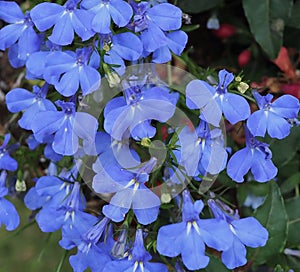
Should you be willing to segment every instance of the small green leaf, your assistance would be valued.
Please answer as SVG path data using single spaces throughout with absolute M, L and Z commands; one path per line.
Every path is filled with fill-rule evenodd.
M 185 1 L 180 1 L 179 0 L 178 5 L 184 12 L 191 13 L 199 13 L 216 7 L 222 3 L 224 1 L 222 0 L 183 0 Z
M 262 206 L 259 207 L 254 213 L 255 216 L 260 222 L 264 227 L 266 227 L 269 233 L 269 237 L 267 243 L 264 247 L 256 249 L 255 255 L 251 257 L 255 259 L 252 261 L 256 264 L 263 264 L 270 258 L 274 255 L 282 251 L 286 243 L 288 226 L 287 222 L 288 218 L 283 200 L 278 185 L 272 180 L 269 184 L 269 192 Z M 249 250 L 250 253 L 253 250 Z
M 292 0 L 263 0 L 259 1 L 247 0 L 243 0 L 243 7 L 252 33 L 255 39 L 261 47 L 267 54 L 271 59 L 275 59 L 282 45 L 284 27 L 291 13 L 293 2 Z
M 287 239 L 288 239 L 289 246 L 293 245 L 298 246 L 300 245 L 300 237 L 299 233 L 300 225 L 300 197 L 297 198 L 289 199 L 285 202 L 286 209 L 288 216 L 288 226 L 289 226 Z

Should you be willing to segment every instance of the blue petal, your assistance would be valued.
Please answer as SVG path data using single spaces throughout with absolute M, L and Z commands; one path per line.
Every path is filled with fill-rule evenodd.
M 119 67 L 114 67 L 114 70 L 120 75 L 124 74 L 125 70 L 125 65 L 124 61 L 118 54 L 115 50 L 111 50 L 106 54 L 104 56 L 104 62 L 108 64 L 116 65 Z
M 27 60 L 28 56 L 33 53 L 39 50 L 40 48 L 40 39 L 39 37 L 33 29 L 32 27 L 27 27 L 22 33 L 19 39 L 18 44 L 18 58 L 23 60 Z
M 222 114 L 220 107 L 217 102 L 213 98 L 212 90 L 213 91 L 211 86 L 205 82 L 200 80 L 193 80 L 188 83 L 186 90 L 186 94 L 187 98 L 186 105 L 191 109 L 201 109 L 201 113 L 206 122 L 218 127 L 221 120 Z
M 80 74 L 78 73 L 78 69 L 79 68 L 75 67 L 73 69 L 65 73 L 61 78 L 59 82 L 55 84 L 55 87 L 59 93 L 60 93 L 64 96 L 68 97 L 74 95 L 77 91 L 79 87 Z
M 129 209 L 116 206 L 110 204 L 108 205 L 103 206 L 102 211 L 105 216 L 109 218 L 113 221 L 116 222 L 120 222 L 124 220 L 125 216 Z
M 130 131 L 132 137 L 136 140 L 140 140 L 144 138 L 153 138 L 156 133 L 156 128 L 152 126 L 151 125 L 150 121 L 145 121 L 139 124 Z
M 171 4 L 167 3 L 162 3 L 164 4 L 157 5 L 153 7 L 148 10 L 148 14 L 152 20 L 153 21 L 163 30 L 166 31 L 172 30 L 176 30 L 180 28 L 182 23 L 182 11 L 177 7 Z
M 233 269 L 237 267 L 245 265 L 247 263 L 246 254 L 246 249 L 245 247 L 236 236 L 234 236 L 233 241 L 233 242 L 230 248 L 225 251 L 222 252 L 222 261 L 226 266 L 229 269 Z
M 110 27 L 111 19 L 109 11 L 107 7 L 106 6 L 102 6 L 104 7 L 101 7 L 93 19 L 92 24 L 92 28 L 95 32 L 103 34 L 109 34 L 111 31 Z
M 31 10 L 30 15 L 32 20 L 39 31 L 45 31 L 53 26 L 61 16 L 64 12 L 64 7 L 54 3 L 42 3 L 37 5 Z
M 67 45 L 71 44 L 74 38 L 74 31 L 70 17 L 71 16 L 67 13 L 61 17 L 60 18 L 55 25 L 52 32 L 51 36 L 48 37 L 49 40 L 54 43 L 58 45 Z
M 22 24 L 11 24 L 13 25 L 8 25 L 0 29 L 0 50 L 4 50 L 3 51 L 11 46 L 15 43 L 16 43 L 19 38 L 24 30 L 24 25 Z
M 275 113 L 276 114 L 285 118 L 297 118 L 299 110 L 299 101 L 296 97 L 289 95 L 283 95 L 275 100 L 271 105 L 270 111 Z
M 52 53 L 51 52 L 45 51 L 39 51 L 41 52 L 36 52 L 30 55 L 27 60 L 26 63 L 26 67 L 28 71 L 36 77 L 38 78 L 42 78 L 43 76 L 44 71 L 45 67 L 45 60 L 48 54 Z
M 159 263 L 153 263 L 148 262 L 144 263 L 145 270 L 146 269 L 150 272 L 168 272 L 168 267 L 166 265 Z
M 110 0 L 110 4 L 109 11 L 112 18 L 115 24 L 120 27 L 126 26 L 129 22 L 133 14 L 132 8 L 131 7 L 128 3 L 124 1 L 114 0 Z
M 55 134 L 54 140 L 52 144 L 53 149 L 56 153 L 67 156 L 70 155 L 74 155 L 78 149 L 78 137 L 74 134 L 73 130 L 73 126 L 71 122 L 68 118 Z
M 112 40 L 113 44 L 112 50 L 116 52 L 124 59 L 132 61 L 136 60 L 141 56 L 143 48 L 142 44 L 139 38 L 134 34 L 129 32 L 125 32 L 125 33 L 118 34 L 113 36 Z
M 250 114 L 250 107 L 246 99 L 238 95 L 229 93 L 225 93 L 223 101 L 222 104 L 222 108 L 224 115 L 228 121 L 232 124 L 234 124 L 240 121 L 244 120 L 248 118 Z
M 79 77 L 80 85 L 84 96 L 85 95 L 86 95 L 97 90 L 100 86 L 101 81 L 101 77 L 98 71 L 92 67 L 86 65 L 86 66 L 81 67 L 80 71 L 79 72 Z
M 179 223 L 163 226 L 159 228 L 157 239 L 157 249 L 160 254 L 169 257 L 175 257 L 179 255 L 181 253 L 183 245 L 185 242 L 184 237 L 187 230 L 186 229 L 186 223 L 184 222 L 180 222 L 182 223 Z
M 35 210 L 41 208 L 46 202 L 47 197 L 41 197 L 37 192 L 35 187 L 32 187 L 26 194 L 24 198 L 24 203 L 28 209 L 33 210 Z
M 39 213 L 36 216 L 36 220 L 40 228 L 43 232 L 53 232 L 58 230 L 63 225 L 64 221 L 65 212 L 62 208 L 62 210 L 58 210 L 55 208 L 51 207 L 49 208 L 45 208 L 41 209 Z
M 253 217 L 249 217 L 241 219 L 232 221 L 232 225 L 237 236 L 241 242 L 247 246 L 255 248 L 260 247 L 265 245 L 268 239 L 268 232 L 258 221 L 258 220 Z
M 247 126 L 249 130 L 253 136 L 261 136 L 261 137 L 265 136 L 266 131 L 267 129 L 267 125 L 269 121 L 268 119 L 269 119 L 267 115 L 268 113 L 263 110 L 259 110 L 251 114 L 247 121 Z
M 229 228 L 229 227 L 226 221 L 222 220 L 214 219 L 203 219 L 199 220 L 199 226 L 201 235 L 206 245 L 210 247 L 220 251 L 227 250 L 231 245 L 233 241 L 233 235 Z
M 249 170 L 252 165 L 253 160 L 251 159 L 253 158 L 252 154 L 251 149 L 246 147 L 240 150 L 233 154 L 233 155 L 229 160 L 228 164 L 227 165 L 227 173 L 234 181 L 239 182 L 243 182 L 244 180 L 244 176 Z
M 256 181 L 261 182 L 266 182 L 272 179 L 276 176 L 278 171 L 276 167 L 271 160 L 272 159 L 266 159 L 266 155 L 262 152 L 255 150 L 252 163 L 251 171 Z
M 120 260 L 122 261 L 115 260 L 117 261 L 112 261 L 107 263 L 104 268 L 103 271 L 118 272 L 122 271 L 123 272 L 127 271 L 127 269 L 131 269 L 128 271 L 133 271 L 132 265 L 133 267 L 133 262 L 128 260 Z
M 163 31 L 153 23 L 150 23 L 148 29 L 147 29 L 142 32 L 140 37 L 143 44 L 144 50 L 148 52 L 153 52 L 160 47 L 167 45 L 167 39 Z
M 171 52 L 170 51 L 168 47 L 169 46 L 162 46 L 154 51 L 153 54 L 152 58 L 152 62 L 157 63 L 165 63 L 171 60 L 172 58 Z
M 159 206 L 157 206 L 155 207 L 143 209 L 134 209 L 134 213 L 137 219 L 137 220 L 140 224 L 147 225 L 153 223 L 157 219 L 159 211 Z
M 202 159 L 201 160 L 202 163 L 204 158 L 207 158 L 207 161 L 205 167 L 204 167 L 207 172 L 213 175 L 220 173 L 226 166 L 226 165 L 228 154 L 225 148 L 219 143 L 218 143 L 213 142 L 211 144 L 210 150 L 209 154 L 207 149 L 205 149 Z
M 43 196 L 53 196 L 57 194 L 60 190 L 61 186 L 64 184 L 63 181 L 58 178 L 54 176 L 42 176 L 44 177 L 40 177 L 37 182 L 35 188 L 38 195 Z
M 6 225 L 6 230 L 10 231 L 15 230 L 18 226 L 20 222 L 20 219 L 18 214 L 14 206 L 14 205 L 4 198 L 0 198 L 0 227 L 2 223 L 3 224 Z
M 195 270 L 203 268 L 207 266 L 209 262 L 209 257 L 205 256 L 205 246 L 203 241 L 201 237 L 196 231 L 193 227 L 192 227 L 189 234 L 187 234 L 186 230 L 182 237 L 184 242 L 182 244 L 181 254 L 184 265 L 190 270 Z M 173 243 L 168 246 L 173 246 Z
M 267 123 L 267 131 L 269 135 L 273 138 L 282 139 L 288 136 L 289 135 L 291 126 L 290 125 L 287 120 L 271 112 L 269 112 L 269 116 Z
M 21 59 L 18 56 L 19 47 L 17 42 L 9 48 L 8 53 L 8 58 L 10 65 L 14 68 L 19 68 L 25 65 L 26 61 L 27 60 Z M 26 78 L 28 78 L 27 76 L 29 72 L 27 70 L 26 72 Z
M 87 40 L 94 35 L 94 32 L 90 29 L 93 16 L 89 11 L 75 9 L 73 12 L 73 16 L 71 18 L 72 25 L 76 33 L 83 41 Z
M 0 159 L 0 169 L 8 170 L 9 171 L 13 171 L 17 170 L 18 166 L 18 164 L 16 160 L 11 157 L 8 153 L 3 153 Z
M 60 128 L 64 121 L 64 114 L 63 112 L 53 111 L 47 111 L 43 112 L 40 112 L 32 121 L 31 127 L 34 133 L 35 138 L 40 142 L 43 142 L 44 138 L 50 135 L 55 132 Z M 43 120 L 43 122 L 40 121 Z
M 29 107 L 34 103 L 35 95 L 27 90 L 22 88 L 16 88 L 7 93 L 6 98 L 6 103 L 9 111 L 14 112 L 18 112 L 23 110 Z
M 17 3 L 12 1 L 0 1 L 0 19 L 8 23 L 15 23 L 24 19 L 24 15 L 21 9 Z
M 181 54 L 187 44 L 188 38 L 187 34 L 183 31 L 179 30 L 181 31 L 175 31 L 167 34 L 168 43 L 168 47 L 172 50 L 174 54 L 178 55 L 182 55 Z
M 95 140 L 96 133 L 98 128 L 98 123 L 97 119 L 93 116 L 87 113 L 83 112 L 78 112 L 75 114 L 75 118 L 73 128 L 75 134 L 80 138 L 86 140 L 90 142 L 94 142 Z

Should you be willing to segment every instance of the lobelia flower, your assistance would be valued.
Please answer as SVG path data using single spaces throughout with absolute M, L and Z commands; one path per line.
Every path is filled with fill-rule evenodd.
M 33 30 L 34 25 L 31 19 L 31 14 L 27 11 L 24 15 L 21 9 L 16 2 L 8 1 L 0 1 L 0 19 L 1 19 L 10 24 L 3 27 L 0 31 L 0 50 L 4 50 L 11 47 L 16 43 L 19 45 L 13 49 L 17 51 L 17 58 L 21 61 L 25 61 L 31 53 L 38 51 L 40 47 L 40 40 L 34 29 Z
M 162 255 L 170 257 L 175 257 L 181 254 L 182 260 L 185 266 L 190 270 L 195 270 L 203 268 L 207 266 L 210 258 L 205 255 L 205 244 L 210 247 L 220 251 L 227 250 L 232 243 L 232 235 L 227 225 L 227 223 L 222 220 L 216 219 L 200 219 L 199 215 L 204 206 L 202 201 L 198 200 L 193 203 L 188 191 L 183 191 L 182 222 L 163 226 L 158 230 L 157 245 L 157 250 Z
M 13 171 L 17 170 L 18 164 L 16 160 L 11 157 L 9 153 L 16 148 L 16 145 L 8 146 L 7 148 L 7 145 L 10 139 L 10 134 L 6 134 L 3 141 L 2 145 L 0 147 L 0 170 L 4 170 Z
M 251 133 L 255 136 L 265 136 L 266 132 L 273 138 L 282 139 L 289 135 L 290 131 L 290 125 L 288 119 L 292 119 L 297 118 L 300 106 L 298 99 L 291 95 L 283 95 L 272 102 L 273 96 L 274 95 L 268 94 L 265 96 L 260 95 L 257 91 L 254 91 L 253 94 L 257 102 L 259 108 L 260 109 L 251 114 L 247 121 L 247 126 Z
M 91 25 L 91 29 L 96 32 L 102 34 L 109 34 L 111 31 L 110 24 L 111 26 L 111 18 L 118 27 L 122 27 L 126 26 L 129 22 L 132 16 L 133 11 L 130 5 L 126 2 L 122 0 L 83 0 L 80 6 L 87 10 L 95 16 L 91 16 L 92 20 Z
M 54 133 L 54 139 L 52 143 L 52 147 L 55 152 L 62 155 L 74 155 L 77 151 L 79 147 L 79 138 L 86 142 L 84 146 L 94 142 L 98 124 L 97 120 L 90 114 L 83 112 L 76 112 L 75 107 L 75 103 L 71 102 L 57 101 L 55 104 L 62 108 L 62 111 L 52 110 L 54 111 L 46 110 L 48 111 L 39 112 L 32 121 L 32 130 L 37 141 L 41 142 L 45 142 L 45 140 Z M 43 122 L 39 121 L 43 119 Z
M 166 35 L 167 43 L 165 46 L 160 47 L 153 52 L 152 58 L 152 62 L 157 63 L 165 63 L 171 60 L 172 56 L 171 51 L 176 55 L 181 55 L 187 43 L 188 39 L 188 35 L 183 31 L 179 30 L 180 31 L 175 31 L 168 33 L 164 34 Z
M 94 32 L 90 30 L 91 19 L 91 13 L 85 10 L 79 9 L 77 7 L 79 0 L 69 0 L 62 6 L 55 3 L 41 3 L 35 6 L 31 11 L 31 18 L 38 30 L 43 32 L 49 29 L 54 25 L 52 33 L 49 37 L 50 41 L 58 45 L 67 45 L 71 44 L 74 38 L 74 31 L 83 41 L 87 40 L 94 35 Z
M 251 133 L 245 125 L 246 147 L 238 151 L 232 155 L 228 162 L 227 167 L 227 173 L 234 181 L 239 182 L 244 182 L 244 175 L 246 175 L 250 169 L 253 175 L 255 180 L 259 182 L 264 182 L 268 181 L 273 178 L 277 175 L 277 168 L 273 163 L 271 159 L 272 157 L 272 153 L 270 149 L 268 144 L 258 141 Z
M 99 35 L 100 44 L 100 48 L 105 51 L 104 60 L 105 63 L 113 65 L 117 65 L 120 67 L 114 67 L 112 68 L 120 74 L 123 74 L 125 71 L 125 65 L 124 60 L 133 61 L 138 60 L 142 53 L 143 48 L 140 40 L 135 34 L 128 32 L 118 34 L 114 35 L 111 33 L 103 35 Z
M 210 85 L 206 82 L 201 80 L 193 80 L 187 85 L 186 90 L 187 101 L 186 102 L 188 108 L 193 109 L 200 109 L 200 118 L 201 118 L 208 122 L 208 123 L 218 127 L 223 112 L 226 119 L 232 124 L 239 122 L 248 118 L 250 114 L 250 108 L 248 102 L 241 95 L 233 94 L 228 92 L 227 88 L 234 78 L 233 74 L 228 72 L 225 70 L 221 70 L 219 73 L 219 83 L 216 88 Z
M 149 252 L 145 250 L 143 239 L 143 233 L 142 229 L 137 229 L 136 232 L 135 241 L 130 251 L 128 258 L 125 260 L 120 260 L 112 261 L 106 264 L 103 271 L 120 272 L 125 272 L 129 271 L 140 272 L 167 272 L 168 268 L 164 264 L 158 263 L 153 263 L 149 261 L 153 258 L 152 257 Z
M 224 146 L 224 141 L 221 129 L 216 128 L 211 130 L 207 122 L 200 120 L 199 125 L 193 131 L 187 126 L 182 129 L 178 135 L 181 154 L 181 163 L 185 168 L 188 175 L 192 176 L 196 176 L 200 173 L 201 175 L 205 175 L 208 173 L 214 175 L 219 173 L 225 168 L 228 156 L 226 150 Z M 196 168 L 198 173 L 195 172 Z
M 75 272 L 82 272 L 89 268 L 93 271 L 102 271 L 105 264 L 111 261 L 111 257 L 105 251 L 104 247 L 108 245 L 100 241 L 104 240 L 108 243 L 110 243 L 109 247 L 113 246 L 112 245 L 111 240 L 107 237 L 105 232 L 109 219 L 105 217 L 100 221 L 95 217 L 96 222 L 88 226 L 86 224 L 79 233 L 74 235 L 74 231 L 63 231 L 64 240 L 67 236 L 70 241 L 77 246 L 77 254 L 70 256 L 69 260 L 72 267 Z M 61 246 L 65 247 L 60 243 Z M 69 247 L 66 249 L 70 249 Z
M 268 239 L 268 231 L 260 224 L 258 220 L 253 217 L 249 217 L 240 219 L 237 210 L 234 212 L 226 205 L 220 201 L 211 199 L 208 200 L 208 204 L 215 218 L 225 221 L 227 224 L 227 228 L 231 231 L 233 238 L 232 242 L 228 249 L 222 252 L 222 261 L 226 266 L 227 268 L 232 269 L 247 264 L 246 253 L 246 246 L 254 248 L 264 246 Z
M 64 96 L 68 97 L 74 95 L 77 91 L 79 87 L 81 88 L 83 95 L 86 95 L 93 92 L 99 88 L 101 81 L 101 77 L 99 73 L 96 68 L 89 64 L 89 63 L 93 50 L 91 47 L 85 47 L 80 49 L 76 49 L 76 53 L 70 51 L 64 52 L 60 51 L 56 51 L 49 55 L 46 59 L 45 69 L 44 73 L 44 77 L 47 82 L 54 85 L 58 92 Z
M 32 120 L 39 112 L 48 110 L 51 111 L 55 110 L 55 106 L 50 100 L 46 99 L 46 97 L 49 87 L 49 86 L 46 82 L 41 88 L 37 86 L 33 86 L 33 91 L 32 93 L 25 89 L 21 88 L 16 88 L 10 91 L 6 96 L 6 103 L 9 111 L 14 112 L 19 112 L 25 110 L 22 117 L 18 122 L 20 126 L 25 129 L 30 130 L 31 126 Z
M 96 174 L 93 180 L 93 189 L 98 193 L 115 193 L 111 199 L 109 205 L 105 205 L 102 209 L 103 214 L 115 222 L 123 221 L 131 206 L 139 223 L 146 225 L 155 221 L 159 213 L 160 199 L 149 189 L 143 184 L 149 180 L 149 174 L 155 165 L 157 160 L 153 158 L 140 166 L 134 168 L 135 172 L 129 171 L 120 167 L 113 155 L 109 158 L 107 153 L 106 158 L 109 161 L 114 160 L 114 167 L 112 167 L 112 163 L 109 164 L 110 168 L 107 168 L 98 162 L 92 166 Z
M 6 227 L 6 230 L 10 231 L 15 230 L 18 226 L 20 222 L 20 219 L 18 214 L 13 204 L 4 198 L 8 193 L 8 189 L 5 184 L 7 175 L 6 171 L 1 171 L 0 178 L 0 228 L 3 223 Z
M 130 1 L 131 4 L 134 10 L 134 18 L 132 23 L 129 27 L 133 28 L 134 32 L 140 32 L 140 38 L 143 44 L 145 51 L 149 53 L 153 52 L 159 48 L 168 45 L 168 40 L 164 32 L 169 31 L 177 30 L 181 27 L 182 21 L 182 11 L 177 7 L 173 5 L 168 3 L 164 3 L 156 5 L 152 7 L 150 5 L 148 2 L 143 1 L 137 4 L 136 2 Z
M 149 88 L 146 86 L 136 85 L 134 86 L 126 86 L 123 92 L 125 97 L 118 97 L 114 98 L 108 102 L 104 110 L 104 129 L 114 138 L 120 141 L 127 130 L 131 131 L 138 125 L 148 120 L 156 120 L 161 122 L 165 122 L 173 116 L 176 108 L 172 95 L 167 93 L 165 89 L 160 87 L 155 87 Z

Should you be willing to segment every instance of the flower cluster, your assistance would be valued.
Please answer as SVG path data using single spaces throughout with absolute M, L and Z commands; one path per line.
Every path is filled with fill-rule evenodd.
M 58 244 L 67 251 L 77 247 L 77 253 L 68 257 L 72 268 L 78 272 L 89 268 L 93 271 L 168 271 L 168 266 L 185 267 L 190 270 L 205 268 L 210 262 L 206 247 L 220 252 L 222 261 L 227 268 L 232 269 L 247 264 L 246 247 L 263 247 L 268 241 L 268 230 L 253 216 L 240 218 L 239 211 L 231 209 L 213 194 L 213 182 L 219 173 L 226 173 L 235 183 L 242 183 L 245 177 L 263 183 L 275 178 L 278 170 L 272 161 L 272 151 L 262 138 L 268 134 L 271 138 L 282 139 L 288 136 L 292 126 L 297 120 L 300 106 L 298 99 L 290 95 L 275 98 L 270 94 L 264 95 L 254 89 L 252 101 L 256 101 L 257 109 L 252 111 L 246 96 L 233 91 L 234 75 L 226 70 L 219 71 L 218 81 L 209 81 L 187 76 L 177 86 L 170 77 L 170 66 L 161 66 L 168 71 L 159 71 L 156 64 L 169 62 L 173 55 L 181 55 L 187 43 L 187 35 L 182 29 L 182 10 L 166 1 L 102 0 L 67 0 L 63 5 L 47 2 L 41 3 L 24 13 L 15 2 L 0 1 L 0 18 L 7 23 L 0 31 L 0 50 L 8 50 L 9 61 L 13 67 L 25 67 L 27 80 L 35 80 L 31 91 L 18 86 L 6 94 L 7 109 L 13 113 L 23 113 L 17 124 L 28 133 L 27 143 L 30 150 L 37 153 L 41 150 L 48 163 L 44 175 L 34 178 L 34 186 L 29 189 L 24 199 L 25 206 L 34 212 L 36 222 L 43 233 L 61 230 L 62 237 Z M 15 229 L 19 223 L 19 217 L 13 205 L 5 198 L 9 191 L 7 187 L 7 171 L 13 172 L 18 169 L 17 161 L 9 154 L 17 149 L 16 144 L 8 145 L 11 135 L 7 133 L 0 148 L 0 221 L 9 230 Z M 239 126 L 245 135 L 245 146 L 233 153 L 227 145 L 223 122 L 228 126 Z M 97 199 L 97 208 L 92 211 L 87 206 L 90 199 Z M 104 110 L 96 114 L 101 104 Z M 209 209 L 214 218 L 206 213 Z M 164 72 L 169 76 L 166 81 Z

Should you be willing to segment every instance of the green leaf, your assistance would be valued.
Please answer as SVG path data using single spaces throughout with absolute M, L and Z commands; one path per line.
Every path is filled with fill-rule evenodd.
M 293 2 L 292 0 L 263 0 L 259 1 L 247 0 L 243 0 L 243 7 L 252 33 L 255 39 L 261 47 L 272 60 L 276 58 L 282 44 L 284 27 L 291 13 Z
M 292 12 L 290 17 L 288 21 L 287 20 L 287 25 L 291 27 L 300 28 L 300 1 L 298 0 L 293 6 Z
M 279 168 L 285 165 L 292 160 L 297 152 L 300 148 L 300 140 L 299 142 L 300 134 L 300 126 L 298 127 L 293 127 L 289 136 L 281 140 L 275 140 L 271 143 L 270 147 L 273 155 L 272 160 L 277 167 Z
M 179 1 L 178 5 L 184 12 L 191 13 L 199 13 L 216 7 L 222 3 L 224 1 L 222 0 L 186 0 L 182 1 Z
M 300 237 L 299 233 L 300 225 L 300 197 L 297 198 L 289 199 L 285 202 L 286 209 L 288 216 L 288 226 L 289 226 L 287 239 L 290 247 L 292 245 L 299 246 L 300 244 Z
M 254 213 L 255 216 L 260 222 L 264 227 L 266 227 L 269 233 L 269 238 L 267 243 L 264 247 L 256 249 L 256 253 L 252 256 L 254 264 L 262 264 L 264 263 L 275 254 L 279 253 L 283 250 L 286 243 L 288 226 L 287 222 L 288 218 L 285 208 L 283 200 L 278 185 L 273 181 L 269 181 L 269 192 L 262 206 L 259 207 Z M 249 250 L 250 253 L 253 250 Z
M 300 172 L 297 173 L 291 176 L 285 181 L 284 181 L 280 187 L 282 195 L 283 194 L 290 192 L 295 189 L 295 187 L 299 185 L 300 181 Z

